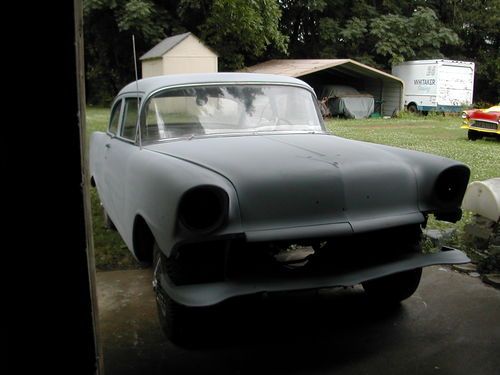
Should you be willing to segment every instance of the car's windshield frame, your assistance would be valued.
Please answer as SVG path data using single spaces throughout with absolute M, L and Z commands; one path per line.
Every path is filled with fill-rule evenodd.
M 239 82 L 234 82 L 202 83 L 179 85 L 158 88 L 147 95 L 141 103 L 139 123 L 140 127 L 139 136 L 139 144 L 145 143 L 169 141 L 197 137 L 213 137 L 247 135 L 295 133 L 326 133 L 324 124 L 314 91 L 304 86 L 286 83 L 266 82 Z M 269 88 L 279 87 L 286 88 L 291 88 L 299 90 L 303 90 L 310 95 L 310 101 L 314 107 L 310 109 L 310 115 L 315 116 L 314 121 L 317 122 L 313 125 L 316 129 L 289 130 L 263 129 L 259 130 L 251 129 L 225 132 L 204 134 L 189 134 L 173 137 L 164 137 L 153 139 L 149 139 L 141 134 L 146 130 L 146 121 L 148 114 L 148 108 L 153 98 L 172 92 L 192 89 L 197 90 L 205 88 L 215 88 L 217 87 L 225 88 L 232 87 L 239 87 L 244 88 L 248 87 Z M 264 94 L 260 96 L 266 97 Z

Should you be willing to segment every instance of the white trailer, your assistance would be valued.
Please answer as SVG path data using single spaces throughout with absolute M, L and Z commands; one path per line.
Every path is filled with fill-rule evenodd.
M 420 60 L 416 61 L 410 61 L 392 66 L 392 75 L 401 79 L 404 83 L 404 106 L 411 112 L 423 111 L 456 112 L 461 111 L 463 107 L 472 104 L 474 81 L 474 74 L 475 64 L 472 62 L 445 60 Z

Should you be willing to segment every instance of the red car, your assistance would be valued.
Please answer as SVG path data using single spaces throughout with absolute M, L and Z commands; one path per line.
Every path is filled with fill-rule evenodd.
M 468 138 L 474 141 L 482 138 L 486 136 L 489 137 L 494 137 L 500 140 L 500 131 L 499 127 L 500 113 L 500 104 L 486 109 L 478 109 L 465 111 L 461 114 L 464 121 L 463 126 L 460 128 L 468 129 Z

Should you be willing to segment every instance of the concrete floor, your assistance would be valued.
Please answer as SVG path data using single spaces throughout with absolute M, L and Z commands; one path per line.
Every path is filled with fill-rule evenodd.
M 195 349 L 177 348 L 164 338 L 159 327 L 151 284 L 151 270 L 118 271 L 97 273 L 100 334 L 106 375 L 143 374 L 324 374 L 450 374 L 485 375 L 498 374 L 500 370 L 500 291 L 484 284 L 478 279 L 455 272 L 446 267 L 434 266 L 425 269 L 420 287 L 415 294 L 398 308 L 388 311 L 378 310 L 368 303 L 361 288 L 326 290 L 318 294 L 301 294 L 268 298 L 260 302 L 245 301 L 227 304 L 202 334 L 208 338 L 203 345 Z

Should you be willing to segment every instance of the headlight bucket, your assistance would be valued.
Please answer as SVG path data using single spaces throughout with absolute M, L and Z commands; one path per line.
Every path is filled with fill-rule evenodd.
M 178 219 L 182 228 L 191 232 L 201 234 L 208 234 L 222 227 L 227 221 L 229 202 L 228 194 L 221 188 L 217 186 L 205 185 L 192 188 L 183 194 L 178 209 Z
M 467 187 L 468 180 L 470 175 L 470 171 L 468 167 L 464 165 L 457 165 L 446 169 L 442 172 L 439 175 L 435 182 L 433 190 L 436 207 L 434 214 L 437 220 L 441 220 L 454 223 L 461 219 L 462 216 L 461 203 Z
M 462 200 L 466 190 L 470 174 L 470 170 L 467 166 L 453 166 L 441 172 L 436 180 L 434 187 L 434 192 L 438 202 L 441 205 L 451 205 L 460 206 Z

